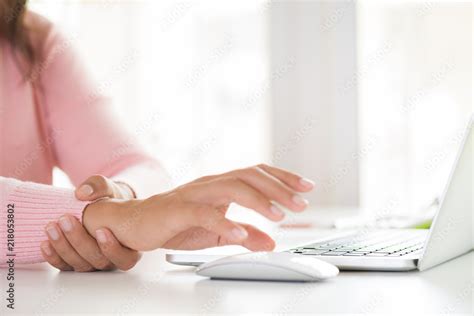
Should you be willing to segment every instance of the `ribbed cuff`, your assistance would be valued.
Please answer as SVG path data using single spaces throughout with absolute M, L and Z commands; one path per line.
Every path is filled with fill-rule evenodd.
M 7 240 L 8 226 L 7 228 L 8 205 L 10 205 L 10 214 L 14 213 L 14 248 L 13 252 L 17 263 L 34 263 L 44 261 L 40 249 L 40 243 L 47 239 L 44 229 L 49 222 L 58 220 L 60 216 L 67 213 L 72 215 L 82 222 L 82 213 L 85 207 L 89 202 L 80 201 L 75 198 L 73 190 L 27 182 L 17 182 L 15 186 L 9 190 L 8 195 L 4 197 L 3 201 L 4 205 L 1 205 L 0 240 L 4 241 L 0 246 L 0 253 L 3 257 L 0 264 L 4 264 L 7 258 L 7 253 L 13 253 L 8 248 Z

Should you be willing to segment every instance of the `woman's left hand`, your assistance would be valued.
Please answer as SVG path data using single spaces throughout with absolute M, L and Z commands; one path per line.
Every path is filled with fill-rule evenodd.
M 45 241 L 41 244 L 41 249 L 43 256 L 48 263 L 62 271 L 72 271 L 85 272 L 99 270 L 112 270 L 114 269 L 127 270 L 131 269 L 137 263 L 141 256 L 139 252 L 128 248 L 121 245 L 110 230 L 104 229 L 104 236 L 98 236 L 101 240 L 97 240 L 90 235 L 79 221 L 74 216 L 68 215 L 63 215 L 58 222 L 51 222 L 46 226 L 46 230 L 49 240 Z M 95 175 L 88 178 L 75 192 L 76 198 L 83 201 L 92 201 L 100 198 L 107 197 L 121 199 L 130 199 L 135 197 L 131 188 L 126 184 L 119 182 L 115 182 L 105 177 L 99 175 Z

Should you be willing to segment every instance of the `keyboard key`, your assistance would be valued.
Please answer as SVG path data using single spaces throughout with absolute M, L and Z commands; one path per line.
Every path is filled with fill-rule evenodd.
M 408 249 L 404 249 L 397 252 L 392 253 L 391 255 L 397 256 L 398 255 L 400 256 L 408 254 L 413 252 L 422 250 L 424 248 L 421 246 L 413 246 L 415 247 L 411 247 Z
M 418 243 L 411 241 L 407 241 L 409 242 L 406 242 L 388 247 L 381 249 L 385 252 L 393 253 L 394 252 L 400 251 L 404 249 L 407 249 L 414 246 L 418 247 L 423 245 L 423 243 L 419 242 Z
M 395 241 L 388 241 L 377 243 L 373 245 L 359 249 L 359 251 L 364 251 L 373 252 L 378 250 L 382 250 L 385 248 L 392 247 L 390 246 L 396 245 L 401 243 L 401 241 L 397 240 Z
M 345 254 L 348 252 L 340 252 L 334 251 L 330 251 L 328 252 L 323 253 L 320 255 L 325 256 L 340 256 Z
M 369 253 L 364 256 L 368 257 L 383 257 L 388 255 L 388 253 L 379 253 L 375 252 L 373 253 Z
M 335 249 L 338 251 L 345 251 L 350 252 L 359 250 L 357 249 L 359 248 L 347 247 L 343 247 Z
M 362 251 L 351 251 L 353 252 L 349 252 L 355 254 L 360 254 L 364 255 L 370 252 Z
M 421 245 L 416 245 L 412 246 L 408 248 L 403 249 L 404 252 L 410 252 L 421 249 L 422 247 L 419 246 Z
M 329 246 L 325 246 L 315 247 L 314 249 L 324 250 L 328 251 L 334 249 L 338 247 L 337 245 L 331 245 Z
M 365 253 L 350 252 L 343 255 L 344 256 L 365 256 Z
M 307 255 L 319 255 L 327 252 L 327 250 L 306 250 L 302 252 L 302 254 Z

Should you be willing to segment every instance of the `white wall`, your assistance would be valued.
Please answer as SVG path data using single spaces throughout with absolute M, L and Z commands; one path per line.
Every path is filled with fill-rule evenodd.
M 270 49 L 272 68 L 288 68 L 273 83 L 271 96 L 273 148 L 273 159 L 276 164 L 308 176 L 316 181 L 318 187 L 310 197 L 314 205 L 323 206 L 333 205 L 344 206 L 357 206 L 359 201 L 359 185 L 357 83 L 352 80 L 356 74 L 356 16 L 354 1 L 282 1 L 273 3 L 270 18 Z
M 441 194 L 445 186 L 468 119 L 473 112 L 472 95 L 472 1 L 369 1 L 358 2 L 358 63 L 362 73 L 359 82 L 359 109 L 361 141 L 374 140 L 368 152 L 361 157 L 361 204 L 372 210 L 384 209 L 388 205 L 392 205 L 393 212 L 405 214 L 422 210 Z

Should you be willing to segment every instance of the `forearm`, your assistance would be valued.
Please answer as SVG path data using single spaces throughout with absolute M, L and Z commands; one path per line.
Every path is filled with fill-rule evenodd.
M 2 242 L 0 246 L 0 266 L 5 265 L 6 260 L 14 256 L 16 263 L 34 263 L 44 261 L 40 251 L 40 243 L 47 239 L 43 229 L 49 222 L 58 220 L 61 215 L 69 213 L 81 220 L 83 208 L 90 202 L 85 202 L 79 201 L 75 198 L 72 190 L 54 187 L 53 186 L 27 182 L 23 182 L 13 179 L 0 177 L 0 234 Z

